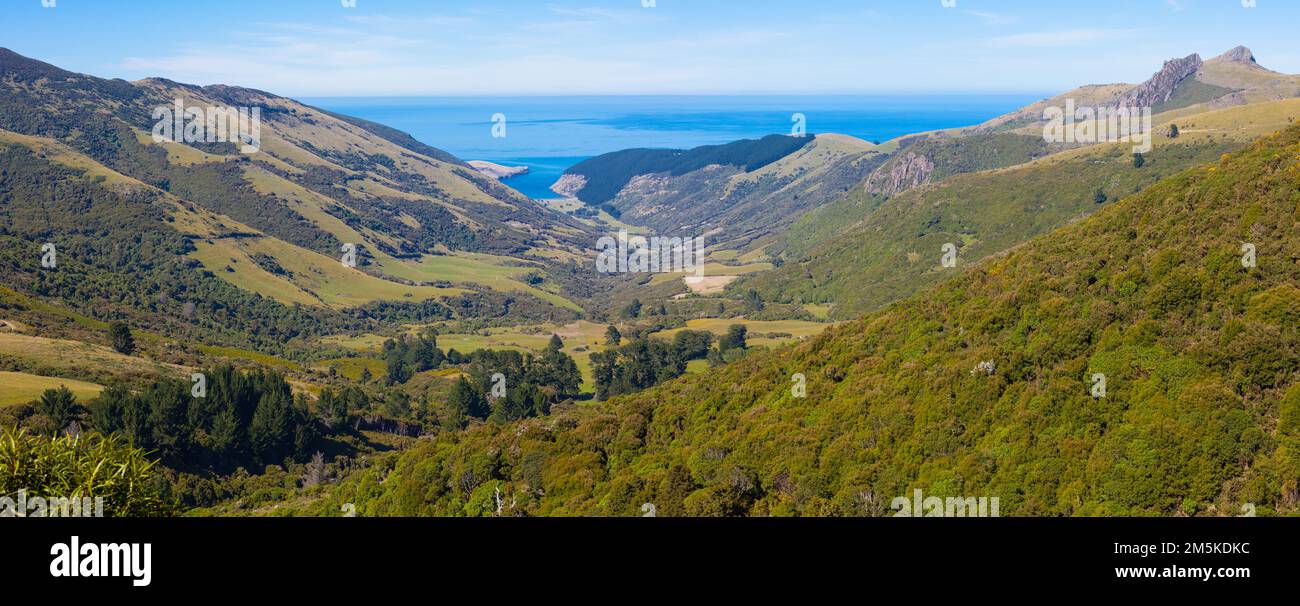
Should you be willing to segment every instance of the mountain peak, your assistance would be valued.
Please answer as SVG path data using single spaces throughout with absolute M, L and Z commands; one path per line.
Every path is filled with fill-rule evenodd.
M 63 70 L 53 65 L 30 58 L 4 47 L 0 47 L 0 73 L 10 74 L 19 77 L 24 80 L 32 80 L 44 77 L 51 78 L 61 78 L 76 77 L 74 73 Z
M 1251 65 L 1257 65 L 1257 62 L 1251 50 L 1244 46 L 1237 46 L 1216 58 L 1224 61 L 1240 63 Z
M 1160 70 L 1148 80 L 1137 87 L 1120 99 L 1118 105 L 1132 107 L 1152 107 L 1160 105 L 1166 102 L 1172 97 L 1177 86 L 1186 79 L 1195 75 L 1203 64 L 1201 57 L 1195 53 L 1183 58 L 1166 61 Z

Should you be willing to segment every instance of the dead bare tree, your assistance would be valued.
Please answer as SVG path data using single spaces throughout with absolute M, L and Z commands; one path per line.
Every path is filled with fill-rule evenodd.
M 322 452 L 318 451 L 313 455 L 312 460 L 305 466 L 305 473 L 303 477 L 303 487 L 309 487 L 325 483 L 328 479 L 328 468 L 324 461 L 324 456 Z

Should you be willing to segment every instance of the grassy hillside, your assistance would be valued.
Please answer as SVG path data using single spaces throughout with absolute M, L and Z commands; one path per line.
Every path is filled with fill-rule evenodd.
M 317 283 L 295 283 L 294 274 L 282 276 L 292 284 L 281 284 L 262 275 L 238 275 L 233 282 L 287 303 L 355 305 L 373 300 L 427 299 L 430 293 L 399 288 L 402 281 L 447 283 L 465 278 L 453 272 L 439 273 L 435 266 L 422 267 L 418 280 L 385 274 L 383 267 L 401 268 L 397 261 L 453 251 L 502 255 L 514 261 L 528 258 L 542 275 L 555 259 L 578 254 L 592 241 L 583 224 L 547 209 L 481 175 L 454 157 L 381 125 L 324 112 L 288 99 L 257 91 L 226 86 L 195 87 L 155 78 L 129 83 L 73 74 L 0 48 L 0 137 L 93 177 L 147 191 L 172 203 L 163 217 L 185 235 L 239 237 L 257 234 L 284 244 L 262 244 L 260 252 L 285 266 L 312 252 L 337 260 L 343 242 L 360 246 L 362 269 L 394 286 L 374 289 L 375 296 L 331 298 L 326 291 L 339 290 L 341 280 L 366 278 L 332 276 L 319 267 Z M 252 107 L 261 111 L 261 145 L 256 153 L 242 154 L 233 143 L 156 143 L 152 137 L 154 107 L 171 107 L 176 98 L 194 107 Z M 489 280 L 483 287 L 543 296 L 524 284 Z
M 1048 154 L 1051 148 L 1039 134 L 983 133 L 956 137 L 920 136 L 899 140 L 899 150 L 871 174 L 866 182 L 867 191 L 877 194 L 892 195 L 920 185 L 941 180 L 953 175 L 994 169 L 1025 163 Z
M 881 147 L 894 155 L 868 178 L 867 188 L 872 194 L 894 195 L 911 188 L 938 181 L 952 175 L 1017 165 L 1048 154 L 1075 148 L 1076 144 L 1045 144 L 1041 138 L 1045 110 L 1051 107 L 1112 107 L 1132 104 L 1132 97 L 1142 90 L 1160 101 L 1150 103 L 1157 124 L 1187 116 L 1247 104 L 1263 103 L 1300 97 L 1300 77 L 1271 71 L 1257 64 L 1248 48 L 1240 47 L 1202 63 L 1196 54 L 1183 59 L 1184 64 L 1196 68 L 1189 72 L 1179 71 L 1169 63 L 1143 85 L 1121 84 L 1087 85 L 1051 97 L 978 125 L 907 136 L 889 142 Z
M 67 387 L 80 401 L 88 401 L 96 396 L 103 390 L 103 385 L 61 378 L 47 377 L 22 373 L 0 371 L 0 382 L 5 388 L 0 395 L 0 406 L 26 403 L 36 400 L 47 390 Z
M 127 379 L 146 379 L 181 376 L 185 369 L 179 366 L 123 355 L 105 346 L 79 341 L 0 332 L 0 357 L 9 367 L 44 376 L 76 377 L 102 383 L 112 378 Z M 0 382 L 6 388 L 10 387 L 9 382 Z
M 342 484 L 314 506 L 323 514 L 351 501 L 363 515 L 489 515 L 498 488 L 515 515 L 639 515 L 642 503 L 654 503 L 660 515 L 883 515 L 893 497 L 920 488 L 930 495 L 999 496 L 1003 515 L 1234 515 L 1249 501 L 1263 514 L 1300 512 L 1300 233 L 1300 131 L 1300 126 L 1212 164 L 1185 171 L 1072 225 L 1047 234 L 904 301 L 806 342 L 600 405 L 506 426 L 491 424 L 429 441 Z M 807 398 L 792 398 L 791 377 L 799 372 L 807 379 Z M 1242 267 L 1242 243 L 1258 247 L 1258 266 Z M 1102 398 L 1090 394 L 1095 373 L 1105 374 L 1108 390 Z
M 817 335 L 831 327 L 831 324 L 825 323 L 795 320 L 764 321 L 739 318 L 728 319 L 726 318 L 689 320 L 685 327 L 653 333 L 652 337 L 668 339 L 685 330 L 708 331 L 719 337 L 727 333 L 731 325 L 745 325 L 749 335 L 747 342 L 749 346 L 759 346 L 772 347 L 784 345 Z
M 797 137 L 782 135 L 770 135 L 761 139 L 736 141 L 728 144 L 698 147 L 690 150 L 636 149 L 623 150 L 591 158 L 566 170 L 566 174 L 577 175 L 586 178 L 586 185 L 576 193 L 576 197 L 590 205 L 600 205 L 613 199 L 626 184 L 636 176 L 664 172 L 678 177 L 711 165 L 735 166 L 747 172 L 759 169 L 796 151 L 813 141 L 814 137 Z
M 1300 100 L 1292 99 L 1175 116 L 1169 122 L 1157 123 L 1153 150 L 1143 156 L 1142 166 L 1135 164 L 1130 144 L 1111 144 L 1065 151 L 1022 165 L 998 170 L 960 175 L 886 199 L 858 190 L 846 198 L 808 213 L 767 251 L 785 260 L 779 269 L 745 278 L 732 285 L 733 293 L 755 288 L 769 301 L 835 304 L 834 318 L 854 318 L 943 279 L 951 270 L 940 267 L 943 246 L 949 242 L 957 246 L 959 266 L 999 252 L 1100 209 L 1098 191 L 1108 203 L 1141 190 L 1162 178 L 1244 146 L 1247 141 L 1288 126 L 1300 113 Z M 1189 132 L 1173 140 L 1165 136 L 1169 123 L 1177 123 Z
M 197 356 L 199 345 L 233 347 L 283 355 L 301 345 L 297 338 L 371 329 L 384 322 L 417 322 L 452 318 L 569 319 L 582 312 L 579 303 L 601 290 L 591 272 L 576 272 L 571 264 L 594 239 L 584 224 L 543 207 L 481 175 L 453 157 L 381 125 L 334 115 L 269 93 L 225 86 L 197 87 L 159 79 L 111 81 L 70 72 L 0 49 L 0 262 L 4 284 L 23 300 L 0 309 L 33 327 L 32 335 L 101 341 L 103 324 L 114 319 L 175 341 L 167 361 Z M 252 107 L 261 111 L 261 148 L 246 155 L 233 143 L 155 142 L 153 109 L 172 106 L 177 98 L 192 106 Z M 59 268 L 42 268 L 39 252 L 45 242 L 59 247 Z M 357 268 L 339 263 L 343 243 L 358 245 Z M 68 329 L 68 313 L 100 326 Z
M 953 270 L 940 267 L 944 244 L 956 245 L 959 266 L 1005 250 L 1100 208 L 1095 193 L 1101 189 L 1110 200 L 1125 196 L 1190 166 L 1210 161 L 1234 147 L 1226 145 L 1164 147 L 1146 156 L 1150 160 L 1141 168 L 1134 167 L 1129 146 L 1115 145 L 1069 153 L 1005 170 L 956 176 L 934 185 L 908 191 L 878 206 L 879 200 L 852 198 L 812 215 L 791 233 L 790 258 L 779 269 L 740 280 L 731 287 L 739 292 L 755 287 L 769 301 L 835 304 L 834 318 L 852 318 L 906 296 L 951 274 Z M 849 228 L 842 219 L 856 209 L 868 211 L 865 219 Z
M 682 174 L 662 172 L 637 176 L 624 186 L 612 201 L 622 219 L 661 234 L 705 234 L 709 247 L 744 250 L 757 240 L 782 232 L 803 213 L 844 195 L 888 157 L 867 141 L 840 135 L 819 135 L 798 150 L 759 168 L 714 164 Z

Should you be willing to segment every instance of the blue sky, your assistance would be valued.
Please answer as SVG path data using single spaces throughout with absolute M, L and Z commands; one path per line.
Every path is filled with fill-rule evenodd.
M 1240 43 L 1251 47 L 1263 66 L 1300 74 L 1300 43 L 1295 42 L 1300 3 L 1293 0 L 1258 0 L 1256 8 L 1244 8 L 1241 0 L 955 0 L 956 7 L 943 7 L 941 0 L 655 0 L 651 9 L 636 0 L 358 0 L 352 9 L 335 0 L 57 0 L 55 8 L 43 8 L 40 0 L 0 0 L 0 46 L 76 71 L 128 79 L 161 76 L 188 83 L 242 85 L 297 96 L 579 94 L 660 94 L 938 92 L 1052 92 L 1088 83 L 1144 80 L 1166 59 L 1199 51 L 1206 59 Z

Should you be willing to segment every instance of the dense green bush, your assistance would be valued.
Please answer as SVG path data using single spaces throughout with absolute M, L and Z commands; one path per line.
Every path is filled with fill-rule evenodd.
M 1261 515 L 1300 514 L 1300 263 L 1300 127 L 1212 164 L 1186 171 L 1080 221 L 962 272 L 951 280 L 808 341 L 595 405 L 509 425 L 486 424 L 424 441 L 379 469 L 345 480 L 322 507 L 336 508 L 345 498 L 370 515 L 497 515 L 477 499 L 499 490 L 510 507 L 501 515 L 639 515 L 639 504 L 655 503 L 661 515 L 887 515 L 891 498 L 919 489 L 932 496 L 999 496 L 1003 515 L 1239 515 L 1248 503 Z M 1240 253 L 1243 241 L 1258 245 L 1258 266 L 1244 268 Z M 806 379 L 806 398 L 790 389 L 796 372 Z M 1095 375 L 1105 375 L 1106 393 L 1097 396 Z
M 782 255 L 786 261 L 775 270 L 747 275 L 727 286 L 730 294 L 739 298 L 753 287 L 767 303 L 834 303 L 832 314 L 836 319 L 853 319 L 930 287 L 954 275 L 939 266 L 943 246 L 950 243 L 958 247 L 958 268 L 1002 252 L 1102 208 L 1104 203 L 1128 196 L 1185 169 L 1213 161 L 1222 154 L 1242 147 L 1238 142 L 1227 143 L 1163 146 L 1145 154 L 1142 168 L 1133 166 L 1130 146 L 1119 144 L 1099 147 L 1080 153 L 999 170 L 951 176 L 929 186 L 909 190 L 886 200 L 857 191 L 847 197 L 814 210 L 801 217 L 769 252 Z
M 81 498 L 103 497 L 103 512 L 106 517 L 136 517 L 170 515 L 171 507 L 162 497 L 160 491 L 161 482 L 152 463 L 141 449 L 129 447 L 117 439 L 96 434 L 62 435 L 51 437 L 31 435 L 19 430 L 8 428 L 0 432 L 0 496 L 15 498 L 18 490 L 25 490 L 28 497 Z
M 173 468 L 229 471 L 240 465 L 253 466 L 282 462 L 286 459 L 302 460 L 311 454 L 321 432 L 303 396 L 295 397 L 283 375 L 263 370 L 245 373 L 228 366 L 204 371 L 207 392 L 196 398 L 190 384 L 182 381 L 166 380 L 153 383 L 136 393 L 116 382 L 89 404 L 92 423 L 101 433 L 121 435 L 134 445 L 156 451 L 164 463 Z

